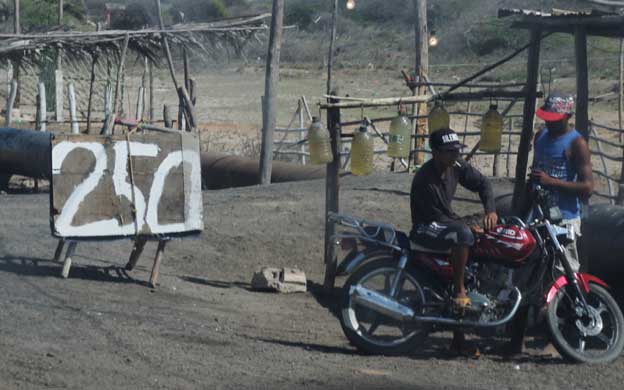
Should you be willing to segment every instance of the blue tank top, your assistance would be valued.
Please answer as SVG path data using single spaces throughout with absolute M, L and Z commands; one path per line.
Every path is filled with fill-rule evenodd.
M 578 174 L 574 162 L 569 160 L 566 153 L 575 139 L 582 135 L 574 129 L 557 138 L 554 139 L 549 136 L 549 132 L 546 127 L 536 140 L 535 145 L 533 168 L 544 172 L 550 176 L 557 179 L 570 182 L 577 182 Z M 580 216 L 580 202 L 578 196 L 572 193 L 550 188 L 556 198 L 564 219 L 572 219 Z

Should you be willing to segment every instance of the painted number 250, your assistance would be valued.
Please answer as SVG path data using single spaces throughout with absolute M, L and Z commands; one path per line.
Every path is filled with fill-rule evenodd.
M 82 149 L 91 152 L 95 159 L 95 164 L 91 173 L 72 191 L 55 222 L 56 231 L 65 236 L 117 236 L 132 235 L 143 230 L 145 224 L 150 232 L 156 234 L 194 229 L 187 222 L 190 216 L 201 216 L 201 183 L 197 180 L 191 180 L 190 198 L 185 206 L 185 221 L 180 223 L 160 224 L 158 220 L 158 209 L 164 186 L 164 182 L 170 171 L 185 162 L 191 166 L 191 177 L 200 170 L 198 153 L 190 150 L 170 152 L 154 172 L 154 177 L 147 202 L 144 195 L 139 188 L 130 183 L 128 175 L 128 156 L 137 157 L 156 157 L 161 150 L 157 145 L 138 142 L 117 141 L 113 145 L 115 157 L 112 179 L 115 194 L 110 196 L 124 197 L 134 204 L 137 219 L 123 225 L 115 216 L 105 220 L 92 222 L 77 226 L 71 224 L 83 201 L 98 185 L 108 166 L 108 158 L 104 145 L 94 142 L 72 142 L 64 141 L 57 144 L 52 151 L 52 166 L 58 172 L 67 156 L 76 149 Z

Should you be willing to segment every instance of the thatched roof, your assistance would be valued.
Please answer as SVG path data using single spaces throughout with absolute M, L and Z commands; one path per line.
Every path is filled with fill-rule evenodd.
M 157 29 L 127 30 L 110 30 L 95 32 L 64 32 L 54 31 L 38 34 L 0 34 L 0 59 L 18 60 L 22 66 L 35 65 L 54 56 L 60 47 L 63 51 L 63 58 L 69 61 L 78 61 L 91 60 L 92 56 L 97 55 L 120 57 L 125 36 L 129 37 L 128 49 L 148 58 L 155 63 L 160 63 L 162 56 L 161 37 L 166 35 L 172 47 L 183 47 L 203 55 L 210 55 L 217 49 L 232 49 L 239 54 L 247 42 L 252 39 L 258 39 L 258 34 L 268 29 L 264 21 L 270 14 L 258 15 L 228 19 L 207 23 L 191 23 L 173 25 L 164 30 Z

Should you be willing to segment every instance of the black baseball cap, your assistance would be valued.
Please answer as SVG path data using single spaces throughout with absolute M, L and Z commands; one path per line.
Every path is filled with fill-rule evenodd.
M 431 149 L 446 151 L 453 150 L 460 150 L 467 146 L 459 142 L 459 138 L 456 132 L 449 128 L 443 128 L 434 131 L 430 134 L 429 139 L 429 145 Z

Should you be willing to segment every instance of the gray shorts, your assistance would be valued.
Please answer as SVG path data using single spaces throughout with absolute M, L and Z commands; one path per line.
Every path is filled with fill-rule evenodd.
M 565 248 L 566 255 L 573 271 L 575 272 L 579 272 L 580 266 L 580 261 L 577 246 L 578 237 L 582 236 L 581 229 L 581 218 L 577 217 L 572 219 L 564 220 L 559 224 L 566 227 L 573 226 L 575 233 L 574 241 L 566 245 Z
M 466 246 L 471 247 L 474 243 L 474 235 L 468 226 L 464 223 L 460 221 L 450 221 L 448 222 L 432 222 L 428 224 L 416 224 L 413 228 L 410 235 L 410 239 L 414 242 L 425 247 L 438 250 L 448 250 L 455 246 Z

